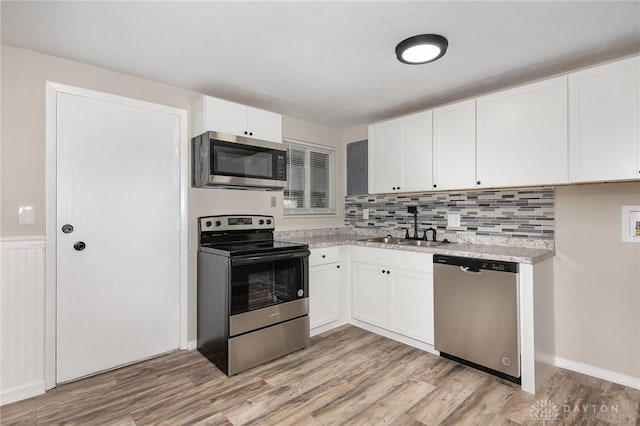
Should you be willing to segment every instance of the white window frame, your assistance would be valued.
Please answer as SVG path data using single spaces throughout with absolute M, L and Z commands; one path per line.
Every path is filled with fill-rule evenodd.
M 305 163 L 307 170 L 310 166 L 311 156 L 311 151 L 330 155 L 331 164 L 328 179 L 330 191 L 329 206 L 325 208 L 316 208 L 306 207 L 311 205 L 311 180 L 307 179 L 305 183 L 304 192 L 304 206 L 293 208 L 283 207 L 283 216 L 309 216 L 313 215 L 320 216 L 333 216 L 337 215 L 336 204 L 336 149 L 335 147 L 311 143 L 293 139 L 283 138 L 283 141 L 287 147 L 287 152 L 290 144 L 297 148 L 305 150 Z M 289 158 L 287 156 L 287 179 L 291 179 Z M 286 200 L 287 186 L 283 192 L 283 199 Z

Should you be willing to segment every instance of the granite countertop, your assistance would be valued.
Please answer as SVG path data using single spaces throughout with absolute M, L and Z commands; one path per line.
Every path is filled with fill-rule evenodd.
M 310 249 L 343 245 L 351 245 L 400 250 L 438 254 L 485 259 L 506 261 L 529 264 L 535 264 L 555 256 L 555 250 L 481 244 L 463 243 L 450 243 L 432 247 L 423 247 L 361 241 L 367 237 L 340 233 L 316 236 L 292 236 L 278 239 L 298 242 L 308 245 Z

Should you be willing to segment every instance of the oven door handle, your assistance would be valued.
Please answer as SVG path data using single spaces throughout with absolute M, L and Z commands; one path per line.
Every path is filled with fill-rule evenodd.
M 254 255 L 243 257 L 245 256 L 232 257 L 231 262 L 232 266 L 238 266 L 250 264 L 271 262 L 272 261 L 284 260 L 302 257 L 307 257 L 311 254 L 309 250 L 297 250 L 295 251 L 287 252 L 270 255 Z

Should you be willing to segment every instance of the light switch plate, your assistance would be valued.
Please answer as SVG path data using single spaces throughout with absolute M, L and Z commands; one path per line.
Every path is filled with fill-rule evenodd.
M 363 218 L 364 220 L 368 220 L 369 218 L 369 210 L 368 208 L 364 208 L 363 211 Z
M 35 224 L 35 219 L 34 210 L 33 206 L 20 206 L 18 213 L 18 224 L 25 225 Z
M 271 196 L 271 207 L 274 208 L 275 208 L 277 204 L 276 197 L 277 196 Z
M 461 225 L 461 218 L 459 214 L 449 214 L 451 215 L 447 215 L 447 222 L 448 227 L 460 227 Z

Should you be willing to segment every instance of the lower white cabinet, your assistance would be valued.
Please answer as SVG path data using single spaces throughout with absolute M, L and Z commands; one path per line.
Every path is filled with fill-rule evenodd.
M 352 262 L 351 268 L 352 278 L 352 306 L 351 317 L 379 327 L 386 328 L 388 323 L 387 316 L 387 283 L 388 279 L 384 272 L 382 265 L 356 262 Z
M 396 250 L 361 247 L 353 247 L 351 269 L 351 316 L 355 319 L 428 344 L 433 345 L 433 270 L 431 254 Z
M 339 264 L 331 264 L 310 267 L 309 279 L 310 293 L 310 328 L 313 329 L 340 320 L 341 316 L 341 303 L 342 301 Z
M 312 330 L 332 324 L 339 325 L 344 321 L 344 287 L 341 281 L 341 274 L 339 258 L 339 247 L 330 247 L 328 248 L 311 249 L 309 275 L 309 279 L 310 329 Z M 333 328 L 329 326 L 325 329 Z
M 433 282 L 431 272 L 415 271 L 398 268 L 393 268 L 390 275 L 388 292 L 389 296 L 388 328 L 392 331 L 423 342 L 433 344 Z M 427 255 L 431 260 L 431 255 Z

